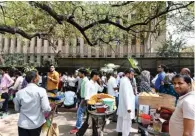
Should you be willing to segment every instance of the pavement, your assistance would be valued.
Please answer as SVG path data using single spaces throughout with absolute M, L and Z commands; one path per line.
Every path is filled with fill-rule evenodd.
M 59 130 L 59 136 L 76 136 L 74 135 L 69 134 L 69 131 L 74 127 L 76 119 L 76 113 L 70 112 L 59 112 L 59 113 L 55 115 L 54 122 L 58 124 Z M 18 136 L 17 132 L 17 123 L 19 116 L 19 114 L 17 113 L 12 113 L 7 116 L 6 116 L 2 119 L 0 119 L 0 136 Z M 117 124 L 111 121 L 110 124 L 106 125 L 105 129 L 104 130 L 104 136 L 117 136 L 117 132 L 115 131 L 116 125 Z M 131 132 L 131 136 L 139 136 L 141 135 L 137 134 L 137 125 L 136 123 L 132 125 Z M 90 129 L 88 129 L 85 135 L 86 136 L 91 136 L 92 134 L 92 130 Z

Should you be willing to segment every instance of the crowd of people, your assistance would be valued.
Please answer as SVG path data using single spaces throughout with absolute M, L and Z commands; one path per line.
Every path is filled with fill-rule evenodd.
M 39 136 L 41 131 L 41 127 L 45 121 L 43 113 L 51 110 L 48 99 L 47 92 L 55 94 L 59 92 L 63 92 L 65 97 L 64 104 L 64 108 L 77 108 L 77 117 L 74 128 L 70 130 L 71 135 L 78 132 L 82 125 L 83 115 L 88 107 L 87 102 L 90 98 L 90 97 L 99 92 L 108 94 L 116 98 L 117 112 L 113 117 L 112 120 L 117 123 L 116 128 L 118 135 L 125 136 L 129 135 L 131 128 L 132 122 L 135 118 L 138 105 L 138 94 L 141 92 L 154 92 L 165 93 L 176 97 L 176 109 L 170 109 L 174 111 L 170 121 L 170 136 L 195 136 L 194 130 L 195 106 L 193 99 L 195 98 L 194 91 L 194 86 L 195 82 L 193 78 L 191 78 L 191 71 L 187 68 L 183 68 L 178 74 L 165 66 L 160 64 L 157 68 L 157 75 L 152 79 L 150 72 L 144 69 L 140 74 L 136 75 L 135 70 L 131 68 L 126 70 L 123 72 L 102 73 L 96 70 L 92 70 L 90 73 L 85 68 L 81 68 L 73 74 L 69 74 L 67 73 L 61 74 L 56 71 L 54 65 L 50 65 L 50 70 L 47 74 L 43 75 L 34 70 L 29 71 L 24 76 L 19 70 L 15 70 L 13 78 L 10 76 L 5 69 L 1 69 L 1 75 L 2 73 L 0 88 L 1 98 L 5 99 L 1 111 L 6 113 L 8 110 L 8 103 L 11 98 L 10 96 L 14 97 L 15 110 L 20 112 L 20 115 L 18 123 L 18 128 L 19 136 Z

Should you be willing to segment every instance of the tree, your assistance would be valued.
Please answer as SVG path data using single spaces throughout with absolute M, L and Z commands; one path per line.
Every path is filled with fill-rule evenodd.
M 97 45 L 103 43 L 109 44 L 118 41 L 122 42 L 123 35 L 138 36 L 142 33 L 146 39 L 149 33 L 156 33 L 163 29 L 166 22 L 166 15 L 172 12 L 187 8 L 194 3 L 192 2 L 159 2 L 161 1 L 153 2 L 105 2 L 107 3 L 99 2 L 62 2 L 56 1 L 38 2 L 32 1 L 34 2 L 1 2 L 0 25 L 0 33 L 18 34 L 25 38 L 30 39 L 37 36 L 43 38 L 50 39 L 54 39 L 54 40 L 50 42 L 55 48 L 55 39 L 59 38 L 62 37 L 84 37 L 87 43 L 91 46 Z M 130 20 L 129 15 L 132 15 Z
M 186 40 L 180 39 L 173 40 L 172 34 L 171 36 L 169 33 L 169 38 L 165 41 L 164 42 L 162 47 L 159 47 L 157 51 L 159 52 L 157 53 L 159 56 L 166 57 L 178 57 L 180 52 L 183 47 L 184 49 L 185 41 Z

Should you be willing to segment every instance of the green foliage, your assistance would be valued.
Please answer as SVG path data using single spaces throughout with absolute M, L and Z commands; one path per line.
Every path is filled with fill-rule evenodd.
M 25 57 L 24 54 L 4 54 L 2 55 L 3 63 L 0 65 L 4 67 L 10 67 L 10 68 L 14 67 L 12 68 L 19 67 L 38 67 L 41 65 L 35 62 L 23 63 L 25 62 L 24 57 Z
M 24 62 L 24 56 L 21 54 L 4 54 L 3 56 L 2 54 L 3 61 L 4 59 L 4 64 L 3 65 L 7 67 L 14 67 L 23 66 Z
M 80 25 L 85 26 L 89 24 L 98 20 L 105 19 L 106 16 L 110 19 L 115 22 L 119 20 L 120 24 L 124 24 L 122 23 L 125 22 L 126 26 L 135 23 L 142 21 L 148 16 L 155 13 L 150 8 L 155 8 L 155 6 L 160 4 L 162 9 L 165 5 L 165 2 L 135 2 L 129 5 L 118 7 L 111 7 L 112 2 L 103 3 L 99 2 L 69 2 L 49 1 L 46 2 L 39 2 L 49 5 L 55 11 L 59 14 L 64 15 L 70 15 L 74 12 L 75 19 Z M 20 28 L 25 31 L 31 33 L 40 32 L 44 32 L 49 31 L 50 27 L 55 25 L 54 29 L 51 34 L 53 38 L 60 38 L 76 36 L 81 36 L 80 32 L 76 28 L 70 24 L 64 21 L 62 25 L 56 25 L 57 23 L 53 18 L 44 12 L 35 7 L 32 6 L 27 2 L 14 1 L 16 2 L 4 2 L 3 9 L 4 10 L 0 10 L 0 25 L 4 25 L 16 27 Z M 90 38 L 90 40 L 97 40 L 97 38 L 101 38 L 105 40 L 113 39 L 120 36 L 124 31 L 117 28 L 112 25 L 97 25 L 91 29 L 87 30 L 87 34 Z M 127 15 L 129 15 L 134 12 L 136 12 L 136 16 L 130 20 Z M 135 27 L 135 30 L 140 29 L 144 29 L 139 27 Z
M 138 61 L 135 59 L 131 57 L 129 58 L 128 59 L 128 60 L 132 68 L 138 70 L 140 73 L 141 70 L 139 66 L 138 65 Z
M 157 50 L 157 54 L 160 56 L 165 57 L 178 57 L 180 50 L 184 47 L 185 43 L 186 42 L 182 39 L 179 39 L 173 40 L 172 35 L 170 35 L 168 40 L 166 40 L 163 44 L 163 46 L 158 48 Z
M 34 66 L 28 66 L 28 65 L 24 67 L 24 73 L 28 73 L 26 72 L 31 71 L 33 70 L 38 71 Z
M 122 6 L 113 7 L 113 4 L 119 3 L 120 4 L 125 2 L 84 2 L 52 1 L 38 1 L 48 6 L 59 15 L 63 15 L 66 19 L 70 15 L 74 15 L 74 21 L 82 27 L 84 27 L 99 20 L 103 20 L 107 18 L 115 23 L 118 23 L 125 27 L 138 23 L 143 22 L 147 19 L 158 14 L 162 12 L 166 9 L 166 1 L 156 1 L 148 2 L 144 1 L 132 2 L 129 4 Z M 33 5 L 28 2 L 14 1 L 9 1 L 7 2 L 2 2 L 2 10 L 0 10 L 0 26 L 5 25 L 20 28 L 26 32 L 30 33 L 41 32 L 50 32 L 50 35 L 46 38 L 51 38 L 56 39 L 60 38 L 81 37 L 83 36 L 80 31 L 67 21 L 63 21 L 61 25 L 52 17 L 42 10 Z M 96 42 L 99 38 L 106 42 L 112 40 L 120 40 L 120 42 L 124 42 L 123 38 L 123 34 L 130 36 L 139 34 L 140 31 L 147 31 L 143 33 L 144 37 L 148 31 L 152 31 L 153 29 L 157 29 L 157 31 L 164 30 L 166 22 L 166 14 L 157 18 L 147 25 L 138 25 L 133 27 L 128 33 L 120 28 L 117 27 L 112 24 L 97 24 L 89 29 L 88 28 L 85 32 L 90 41 Z M 188 7 L 192 10 L 194 8 Z M 154 25 L 158 24 L 158 27 Z M 168 3 L 173 3 L 172 1 Z M 159 23 L 154 23 L 158 21 Z M 181 1 L 177 6 L 181 3 Z

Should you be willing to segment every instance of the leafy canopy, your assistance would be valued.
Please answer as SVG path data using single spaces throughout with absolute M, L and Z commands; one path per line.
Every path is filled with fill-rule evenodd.
M 28 39 L 38 36 L 44 38 L 50 38 L 79 37 L 84 37 L 88 44 L 92 46 L 101 43 L 99 42 L 109 43 L 113 41 L 119 40 L 123 41 L 122 39 L 124 35 L 136 36 L 142 33 L 145 37 L 145 33 L 155 33 L 160 30 L 165 28 L 166 21 L 166 17 L 167 13 L 172 12 L 176 10 L 182 9 L 187 7 L 193 5 L 193 2 L 167 2 L 163 1 L 143 2 L 130 2 L 132 1 L 124 2 L 70 2 L 58 1 L 26 2 L 14 1 L 16 2 L 0 2 L 0 32 L 6 34 L 4 33 L 19 34 Z

